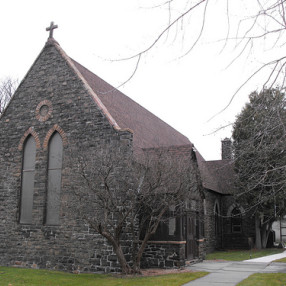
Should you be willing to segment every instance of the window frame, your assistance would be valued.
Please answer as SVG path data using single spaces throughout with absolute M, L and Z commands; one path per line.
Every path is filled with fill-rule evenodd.
M 240 208 L 237 206 L 233 208 L 231 212 L 231 232 L 234 233 L 241 233 L 242 231 L 242 214 Z M 235 229 L 236 227 L 237 229 L 237 230 Z
M 59 132 L 55 131 L 51 136 L 48 145 L 48 151 L 47 174 L 47 189 L 46 202 L 46 206 L 45 225 L 60 225 L 60 217 L 61 195 L 62 172 L 63 152 L 63 140 Z
M 21 188 L 20 207 L 19 224 L 32 224 L 33 218 L 33 204 L 34 194 L 35 180 L 36 158 L 36 141 L 33 135 L 29 134 L 26 138 L 24 142 L 23 150 L 22 155 Z

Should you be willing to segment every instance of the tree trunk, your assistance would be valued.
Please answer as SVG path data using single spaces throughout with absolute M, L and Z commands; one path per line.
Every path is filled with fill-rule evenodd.
M 136 258 L 134 261 L 133 268 L 136 273 L 140 273 L 140 265 L 142 256 L 146 246 L 151 236 L 151 235 L 155 234 L 155 233 L 162 218 L 168 208 L 166 205 L 160 212 L 158 216 L 154 225 L 149 226 L 149 228 L 150 229 L 146 230 L 145 236 L 140 247 L 139 248 L 137 253 Z
M 123 274 L 132 274 L 133 272 L 133 270 L 127 262 L 121 247 L 120 241 L 115 239 L 109 232 L 105 231 L 100 228 L 97 229 L 99 229 L 99 233 L 105 237 L 109 242 L 112 246 L 115 253 L 120 264 L 121 269 Z
M 134 272 L 132 268 L 131 268 L 127 262 L 121 247 L 120 245 L 115 246 L 114 244 L 113 246 L 114 252 L 116 253 L 118 260 L 120 264 L 121 268 L 123 274 L 132 274 Z
M 269 235 L 269 230 L 268 232 L 265 228 L 264 230 L 263 228 L 261 238 L 262 243 L 262 247 L 263 249 L 266 248 Z
M 258 212 L 255 216 L 255 231 L 256 235 L 255 244 L 256 249 L 262 249 L 261 241 L 261 237 L 260 226 L 261 225 L 260 220 L 260 215 Z
M 137 252 L 135 260 L 134 259 L 133 269 L 135 273 L 140 273 L 140 265 L 142 256 L 148 241 L 151 235 L 151 233 L 146 233 L 146 234 Z

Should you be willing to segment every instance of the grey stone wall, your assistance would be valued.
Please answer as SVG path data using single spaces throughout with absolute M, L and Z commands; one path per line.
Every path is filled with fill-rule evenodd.
M 223 218 L 219 217 L 219 228 L 217 233 L 216 235 L 215 226 L 215 217 L 214 212 L 215 208 L 215 204 L 218 204 L 220 214 L 222 214 L 223 210 L 222 211 L 221 195 L 211 191 L 205 190 L 205 213 L 204 220 L 205 232 L 205 236 L 206 242 L 205 240 L 206 253 L 210 253 L 216 249 L 221 249 L 222 247 L 222 219 Z
M 249 214 L 242 216 L 242 227 L 241 232 L 237 233 L 233 233 L 231 227 L 231 218 L 229 215 L 229 209 L 234 205 L 234 200 L 232 196 L 227 196 L 223 198 L 223 211 L 224 215 L 223 224 L 223 248 L 228 249 L 249 249 L 248 238 L 251 237 L 254 242 L 255 234 L 255 225 L 254 218 Z
M 48 43 L 38 57 L 22 82 L 0 120 L 0 265 L 55 269 L 69 271 L 93 271 L 111 272 L 120 270 L 119 264 L 110 244 L 86 225 L 80 213 L 76 211 L 78 197 L 74 196 L 74 190 L 85 192 L 83 179 L 79 173 L 79 158 L 84 158 L 86 164 L 92 164 L 93 155 L 103 148 L 107 154 L 113 154 L 117 150 L 124 153 L 127 160 L 132 153 L 133 135 L 129 130 L 115 130 L 91 97 L 83 83 L 74 72 L 57 48 L 52 44 Z M 63 141 L 63 152 L 62 185 L 60 196 L 60 224 L 52 226 L 44 224 L 47 205 L 47 186 L 48 146 L 49 140 L 55 131 L 59 132 Z M 32 224 L 19 224 L 20 213 L 23 149 L 26 138 L 31 135 L 36 139 L 36 158 Z M 185 243 L 156 243 L 149 243 L 143 257 L 143 266 L 167 267 L 180 266 L 184 264 L 185 250 Z M 124 237 L 123 250 L 127 258 L 131 260 L 131 240 L 128 233 Z M 91 216 L 95 213 L 92 204 L 86 204 L 85 208 L 89 211 Z M 201 242 L 199 254 L 204 252 L 204 246 Z M 45 105 L 46 111 L 42 111 L 41 107 Z
M 0 256 L 0 265 L 20 265 L 28 267 L 57 269 L 73 271 L 116 271 L 120 269 L 111 247 L 105 240 L 86 226 L 79 215 L 74 211 L 69 203 L 76 200 L 70 190 L 81 187 L 83 183 L 81 177 L 77 174 L 79 157 L 89 158 L 91 153 L 103 147 L 110 153 L 115 149 L 132 150 L 132 133 L 125 131 L 116 131 L 98 108 L 84 87 L 82 83 L 53 45 L 47 45 L 42 52 L 19 87 L 11 102 L 0 120 Z M 45 217 L 47 194 L 47 162 L 48 154 L 47 145 L 50 137 L 54 131 L 58 131 L 62 137 L 64 145 L 62 179 L 60 225 L 56 226 L 45 226 Z M 24 225 L 19 223 L 19 209 L 21 197 L 21 175 L 24 139 L 30 134 L 35 137 L 37 147 L 32 224 Z M 49 110 L 46 117 L 39 115 L 41 103 L 45 104 L 49 103 Z M 128 253 L 128 246 L 124 249 Z
M 215 250 L 224 249 L 249 249 L 248 239 L 250 236 L 253 240 L 255 236 L 254 231 L 254 221 L 251 215 L 247 216 L 242 216 L 242 227 L 241 232 L 237 233 L 233 233 L 231 227 L 231 218 L 228 213 L 230 209 L 234 203 L 234 199 L 231 195 L 223 196 L 207 190 L 205 191 L 206 203 L 205 226 L 206 248 L 206 252 L 209 253 Z M 216 236 L 215 225 L 215 219 L 214 212 L 215 204 L 218 204 L 220 212 L 219 223 L 219 230 Z
M 185 243 L 174 243 L 160 242 L 158 241 L 154 242 L 150 241 L 147 245 L 145 251 L 143 255 L 141 264 L 142 268 L 150 267 L 159 268 L 165 268 L 180 267 L 185 265 Z

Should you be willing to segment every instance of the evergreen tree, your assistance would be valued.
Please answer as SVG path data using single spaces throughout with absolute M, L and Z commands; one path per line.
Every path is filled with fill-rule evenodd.
M 256 236 L 256 249 L 265 248 L 272 224 L 278 217 L 283 215 L 285 210 L 284 201 L 286 190 L 286 106 L 285 95 L 277 89 L 266 89 L 259 93 L 255 92 L 251 93 L 249 97 L 250 101 L 246 105 L 238 116 L 234 125 L 233 133 L 234 147 L 235 170 L 237 175 L 237 179 L 238 193 L 235 195 L 239 203 L 244 206 L 245 210 L 250 214 L 255 216 Z

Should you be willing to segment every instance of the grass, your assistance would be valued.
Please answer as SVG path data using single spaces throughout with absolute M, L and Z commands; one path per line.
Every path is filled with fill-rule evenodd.
M 43 270 L 28 269 L 8 267 L 0 267 L 0 285 L 3 286 L 92 286 L 98 286 L 102 285 L 107 286 L 180 286 L 188 282 L 196 279 L 202 277 L 208 273 L 204 272 L 188 272 L 176 274 L 170 274 L 158 276 L 146 277 L 119 278 L 111 275 L 95 274 L 74 274 L 62 272 Z
M 286 274 L 284 273 L 269 273 L 265 274 L 254 274 L 249 277 L 238 284 L 236 285 L 241 286 L 285 286 L 286 284 Z
M 207 255 L 206 260 L 220 260 L 235 261 L 239 261 L 246 260 L 252 258 L 257 258 L 269 255 L 276 254 L 283 252 L 286 249 L 271 248 L 270 249 L 256 250 L 245 250 L 225 251 L 218 251 L 211 253 Z
M 286 258 L 280 258 L 282 259 L 278 259 L 273 262 L 275 262 L 286 263 Z

